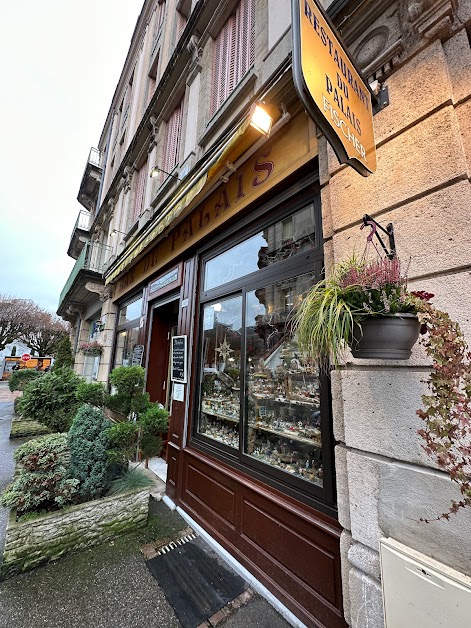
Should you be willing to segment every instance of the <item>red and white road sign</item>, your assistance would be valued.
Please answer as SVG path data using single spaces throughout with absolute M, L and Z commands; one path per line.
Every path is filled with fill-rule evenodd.
M 27 362 L 31 359 L 31 355 L 27 353 L 26 353 L 22 355 L 21 358 L 23 362 Z

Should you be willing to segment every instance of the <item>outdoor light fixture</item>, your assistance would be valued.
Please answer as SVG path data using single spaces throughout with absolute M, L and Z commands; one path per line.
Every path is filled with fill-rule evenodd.
M 151 177 L 149 178 L 154 178 L 158 177 L 160 173 L 162 173 L 171 177 L 177 180 L 180 180 L 179 177 L 170 173 L 165 171 L 161 168 L 156 165 L 151 171 L 149 176 Z
M 271 129 L 273 121 L 272 117 L 267 113 L 263 107 L 263 103 L 257 102 L 252 105 L 250 112 L 250 125 L 264 135 L 269 136 Z
M 127 233 L 126 232 L 122 232 L 116 229 L 114 229 L 112 230 L 110 235 L 113 237 L 117 234 L 119 233 L 122 234 L 127 235 Z

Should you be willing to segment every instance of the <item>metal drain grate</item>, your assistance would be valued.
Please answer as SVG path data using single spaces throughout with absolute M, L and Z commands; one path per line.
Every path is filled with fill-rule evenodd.
M 166 545 L 160 548 L 157 552 L 157 557 L 167 553 L 176 548 L 192 540 L 196 539 L 196 534 L 193 533 L 185 536 L 178 540 L 174 542 L 173 541 Z

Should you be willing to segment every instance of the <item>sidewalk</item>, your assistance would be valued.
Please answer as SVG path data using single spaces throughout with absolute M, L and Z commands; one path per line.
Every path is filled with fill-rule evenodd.
M 69 555 L 58 561 L 0 583 L 0 628 L 122 628 L 134 628 L 139 625 L 154 628 L 181 628 L 180 623 L 157 582 L 152 576 L 144 561 L 143 548 L 150 543 L 165 538 L 173 538 L 188 525 L 175 511 L 171 511 L 164 503 L 151 500 L 149 521 L 147 527 L 117 539 L 108 544 L 91 548 Z M 242 595 L 236 604 L 227 604 L 226 613 L 217 613 L 206 626 L 226 626 L 230 628 L 286 628 L 290 625 L 263 599 L 250 593 Z M 4 383 L 0 383 L 0 480 L 1 490 L 9 482 L 13 472 L 13 451 L 20 443 L 9 441 L 9 428 L 13 411 L 13 397 Z M 0 509 L 0 540 L 5 535 L 7 509 Z

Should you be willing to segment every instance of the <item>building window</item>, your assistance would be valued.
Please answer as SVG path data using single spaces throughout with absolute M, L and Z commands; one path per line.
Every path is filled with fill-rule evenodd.
M 147 160 L 140 168 L 137 172 L 136 175 L 137 182 L 136 187 L 133 207 L 132 220 L 131 224 L 133 224 L 139 217 L 142 212 L 145 192 L 146 185 L 148 176 L 147 170 Z
M 304 206 L 290 217 L 292 230 L 289 248 L 284 247 L 286 219 L 275 221 L 209 259 L 202 266 L 199 355 L 199 384 L 196 420 L 193 433 L 196 442 L 223 459 L 244 465 L 250 474 L 267 478 L 281 488 L 294 489 L 316 498 L 332 501 L 330 406 L 327 378 L 319 372 L 318 366 L 301 350 L 291 324 L 292 311 L 314 283 L 320 279 L 323 265 L 321 247 L 316 236 L 316 225 L 319 219 L 319 204 L 317 200 Z
M 162 163 L 162 170 L 170 174 L 177 164 L 179 155 L 181 134 L 182 114 L 182 103 L 180 103 L 173 112 L 168 121 L 166 129 Z M 162 180 L 165 180 L 169 176 L 162 172 Z
M 120 307 L 118 314 L 118 323 L 115 343 L 115 347 L 113 368 L 132 365 L 132 357 L 135 346 L 138 344 L 140 327 L 140 319 L 142 311 L 142 296 L 140 296 Z
M 226 100 L 254 63 L 254 35 L 255 31 L 254 24 L 254 0 L 241 0 L 235 12 L 227 21 L 214 41 L 213 54 L 213 68 L 211 106 L 211 115 L 213 115 Z

